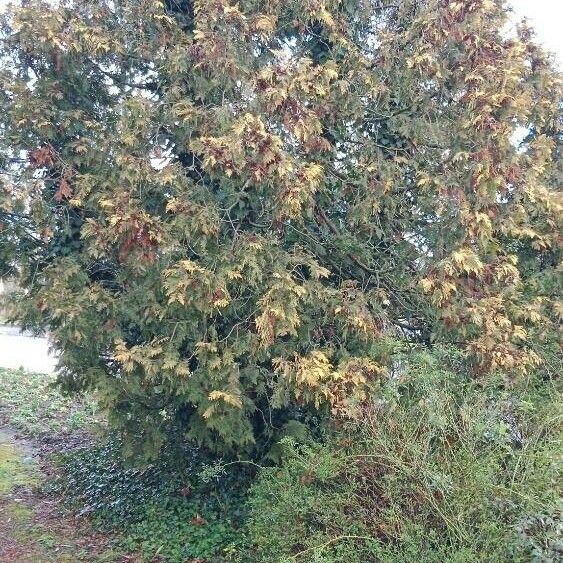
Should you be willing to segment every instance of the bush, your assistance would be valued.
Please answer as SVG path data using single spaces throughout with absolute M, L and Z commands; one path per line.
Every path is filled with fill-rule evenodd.
M 502 0 L 293 0 L 289 1 L 225 0 L 66 0 L 62 2 L 28 0 L 0 15 L 0 275 L 13 275 L 21 291 L 10 317 L 28 329 L 47 330 L 60 353 L 58 379 L 65 391 L 97 391 L 111 425 L 128 438 L 129 450 L 153 461 L 171 438 L 186 436 L 221 455 L 261 456 L 280 426 L 303 421 L 303 404 L 341 413 L 371 392 L 388 363 L 380 348 L 383 335 L 398 332 L 419 343 L 455 342 L 472 354 L 475 372 L 484 376 L 500 369 L 522 375 L 541 361 L 533 346 L 543 333 L 555 331 L 558 317 L 556 271 L 561 255 L 559 182 L 561 81 L 553 61 L 534 44 L 525 25 L 512 38 L 502 32 L 510 14 Z M 514 130 L 530 132 L 518 147 L 514 142 Z
M 422 352 L 409 359 L 407 372 L 383 385 L 381 401 L 373 401 L 359 421 L 331 434 L 323 443 L 303 447 L 285 439 L 286 458 L 282 466 L 263 470 L 250 492 L 248 529 L 250 545 L 242 561 L 264 562 L 309 561 L 332 563 L 402 562 L 555 561 L 563 554 L 563 545 L 557 536 L 561 529 L 556 460 L 560 447 L 558 424 L 562 412 L 551 388 L 528 384 L 527 388 L 505 392 L 493 384 L 483 387 L 465 377 L 456 357 Z

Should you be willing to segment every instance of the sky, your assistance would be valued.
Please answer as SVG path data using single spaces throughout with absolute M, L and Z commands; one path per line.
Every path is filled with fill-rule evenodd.
M 516 15 L 520 19 L 525 16 L 529 20 L 536 32 L 536 40 L 544 46 L 548 50 L 556 54 L 559 67 L 563 69 L 563 0 L 510 0 Z
M 515 14 L 519 19 L 525 17 L 529 19 L 537 34 L 537 40 L 544 45 L 547 49 L 555 54 L 560 68 L 563 69 L 563 0 L 509 0 L 509 4 L 514 8 Z M 0 0 L 0 11 L 8 2 L 8 0 Z

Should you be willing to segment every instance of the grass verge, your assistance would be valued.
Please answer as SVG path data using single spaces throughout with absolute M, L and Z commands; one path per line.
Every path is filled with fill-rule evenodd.
M 97 408 L 95 400 L 90 397 L 85 397 L 80 400 L 64 398 L 54 386 L 55 376 L 30 372 L 20 369 L 16 370 L 0 368 L 0 422 L 10 426 L 28 437 L 50 441 L 83 432 L 92 433 L 103 427 L 103 418 Z

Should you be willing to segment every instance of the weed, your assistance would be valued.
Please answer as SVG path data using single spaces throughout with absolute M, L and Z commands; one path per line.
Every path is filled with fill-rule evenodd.
M 561 530 L 558 488 L 561 408 L 556 395 L 545 383 L 505 392 L 498 387 L 473 384 L 458 365 L 454 374 L 448 357 L 435 352 L 411 355 L 405 373 L 382 384 L 380 397 L 365 407 L 362 418 L 338 429 L 321 444 L 303 446 L 286 439 L 283 465 L 262 471 L 250 492 L 248 529 L 249 547 L 240 561 L 250 562 L 397 563 L 459 563 L 501 561 L 555 561 L 561 558 L 563 547 L 557 533 Z
M 103 424 L 103 418 L 97 407 L 93 397 L 84 397 L 80 400 L 73 400 L 63 397 L 54 386 L 54 376 L 50 375 L 33 373 L 22 370 L 16 370 L 0 368 L 0 417 L 11 426 L 22 432 L 28 436 L 52 439 L 54 435 L 67 435 L 74 432 L 86 430 L 91 431 Z

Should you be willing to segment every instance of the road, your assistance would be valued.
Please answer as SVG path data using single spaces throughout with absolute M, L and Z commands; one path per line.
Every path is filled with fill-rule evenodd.
M 22 367 L 30 371 L 42 373 L 53 373 L 57 359 L 49 352 L 49 344 L 47 338 L 35 337 L 26 333 L 22 334 L 18 327 L 4 325 L 0 325 L 0 367 L 11 368 L 18 368 Z

